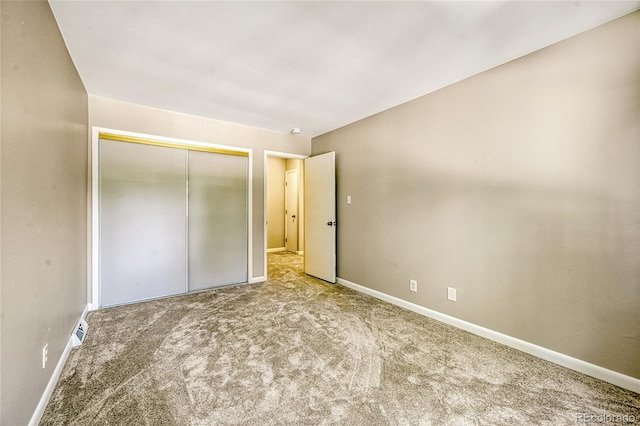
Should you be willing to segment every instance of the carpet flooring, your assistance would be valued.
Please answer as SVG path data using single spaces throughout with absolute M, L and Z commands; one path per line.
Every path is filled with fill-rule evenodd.
M 585 424 L 587 419 L 623 424 L 622 418 L 640 423 L 640 395 L 581 374 L 337 285 L 332 285 L 302 274 L 302 257 L 284 252 L 269 254 L 269 280 L 261 284 L 235 286 L 95 311 L 88 314 L 89 332 L 83 345 L 71 352 L 40 424 L 45 425 L 464 425 Z

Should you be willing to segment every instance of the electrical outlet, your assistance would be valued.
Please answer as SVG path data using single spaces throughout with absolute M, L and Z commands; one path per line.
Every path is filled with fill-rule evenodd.
M 455 288 L 448 287 L 448 300 L 453 301 L 455 302 L 457 299 L 457 293 Z
M 42 368 L 44 369 L 48 360 L 48 344 L 45 344 L 43 348 L 42 349 Z
M 415 280 L 410 280 L 410 291 L 415 292 L 417 292 L 417 281 Z

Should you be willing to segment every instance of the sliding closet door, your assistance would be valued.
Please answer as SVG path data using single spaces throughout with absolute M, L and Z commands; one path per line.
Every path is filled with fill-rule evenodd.
M 186 292 L 186 175 L 187 151 L 178 149 L 106 140 L 100 140 L 100 281 L 101 307 Z
M 188 184 L 189 201 L 188 205 L 189 265 L 188 279 L 190 291 L 230 284 L 247 282 L 248 233 L 247 226 L 248 208 L 247 204 L 248 158 L 244 156 L 189 151 Z

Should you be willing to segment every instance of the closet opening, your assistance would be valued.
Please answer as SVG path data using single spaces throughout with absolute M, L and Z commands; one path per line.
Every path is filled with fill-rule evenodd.
M 94 130 L 93 153 L 93 275 L 92 284 L 93 308 L 111 306 L 247 282 L 250 276 L 250 216 L 249 202 L 251 189 L 250 174 L 250 150 L 174 139 Z

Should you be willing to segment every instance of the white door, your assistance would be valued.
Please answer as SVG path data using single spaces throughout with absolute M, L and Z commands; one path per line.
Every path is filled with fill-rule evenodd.
M 285 180 L 285 240 L 286 250 L 288 251 L 297 253 L 298 249 L 298 183 L 297 170 L 286 171 Z
M 323 154 L 305 159 L 305 273 L 335 284 L 336 278 L 336 210 L 335 177 L 335 152 Z

